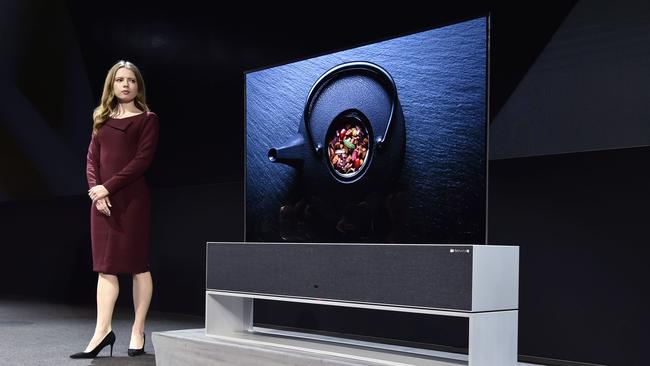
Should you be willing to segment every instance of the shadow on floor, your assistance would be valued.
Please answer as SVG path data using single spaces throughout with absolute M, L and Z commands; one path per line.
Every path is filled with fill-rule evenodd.
M 130 357 L 126 356 L 122 357 L 100 357 L 93 359 L 92 363 L 89 364 L 89 366 L 149 366 L 155 366 L 155 356 L 152 354 L 145 354 L 140 356 L 134 357 Z

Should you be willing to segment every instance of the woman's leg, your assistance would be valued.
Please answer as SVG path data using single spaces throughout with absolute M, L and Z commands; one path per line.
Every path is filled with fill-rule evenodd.
M 142 348 L 144 340 L 143 337 L 146 316 L 148 311 L 152 296 L 153 288 L 152 278 L 150 272 L 143 272 L 145 273 L 133 274 L 133 297 L 135 313 L 135 318 L 133 326 L 129 348 L 134 349 L 138 349 Z
M 113 275 L 99 273 L 98 278 L 96 299 L 97 303 L 97 319 L 95 331 L 93 337 L 84 352 L 88 352 L 94 349 L 112 329 L 112 316 L 114 308 L 119 292 L 119 282 L 117 276 Z

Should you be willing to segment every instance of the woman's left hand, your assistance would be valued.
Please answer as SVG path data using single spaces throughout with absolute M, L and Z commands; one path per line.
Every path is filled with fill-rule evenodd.
M 109 194 L 108 190 L 102 185 L 98 185 L 93 187 L 87 192 L 89 196 L 92 200 L 94 204 L 97 200 L 108 196 Z

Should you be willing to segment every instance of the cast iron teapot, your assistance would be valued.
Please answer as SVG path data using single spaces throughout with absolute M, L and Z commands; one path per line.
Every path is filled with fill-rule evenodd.
M 405 122 L 395 83 L 389 73 L 378 65 L 367 62 L 349 62 L 334 67 L 322 75 L 312 87 L 307 98 L 298 132 L 283 147 L 269 148 L 268 157 L 271 162 L 287 164 L 302 170 L 303 176 L 311 187 L 345 188 L 360 187 L 367 190 L 387 185 L 396 179 L 402 164 L 405 146 Z

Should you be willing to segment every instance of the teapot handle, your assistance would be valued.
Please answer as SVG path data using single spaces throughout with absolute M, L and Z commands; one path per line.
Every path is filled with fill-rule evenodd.
M 378 79 L 387 89 L 390 95 L 391 101 L 391 107 L 389 119 L 384 133 L 376 136 L 375 141 L 377 148 L 381 150 L 388 138 L 394 120 L 398 111 L 398 98 L 396 85 L 392 77 L 386 70 L 375 64 L 368 62 L 359 61 L 341 64 L 329 70 L 320 77 L 312 87 L 308 95 L 307 101 L 303 113 L 303 118 L 307 133 L 307 136 L 312 150 L 317 156 L 322 157 L 323 145 L 315 142 L 312 134 L 311 125 L 311 112 L 314 103 L 324 87 L 339 76 L 347 73 L 362 72 L 367 73 Z

